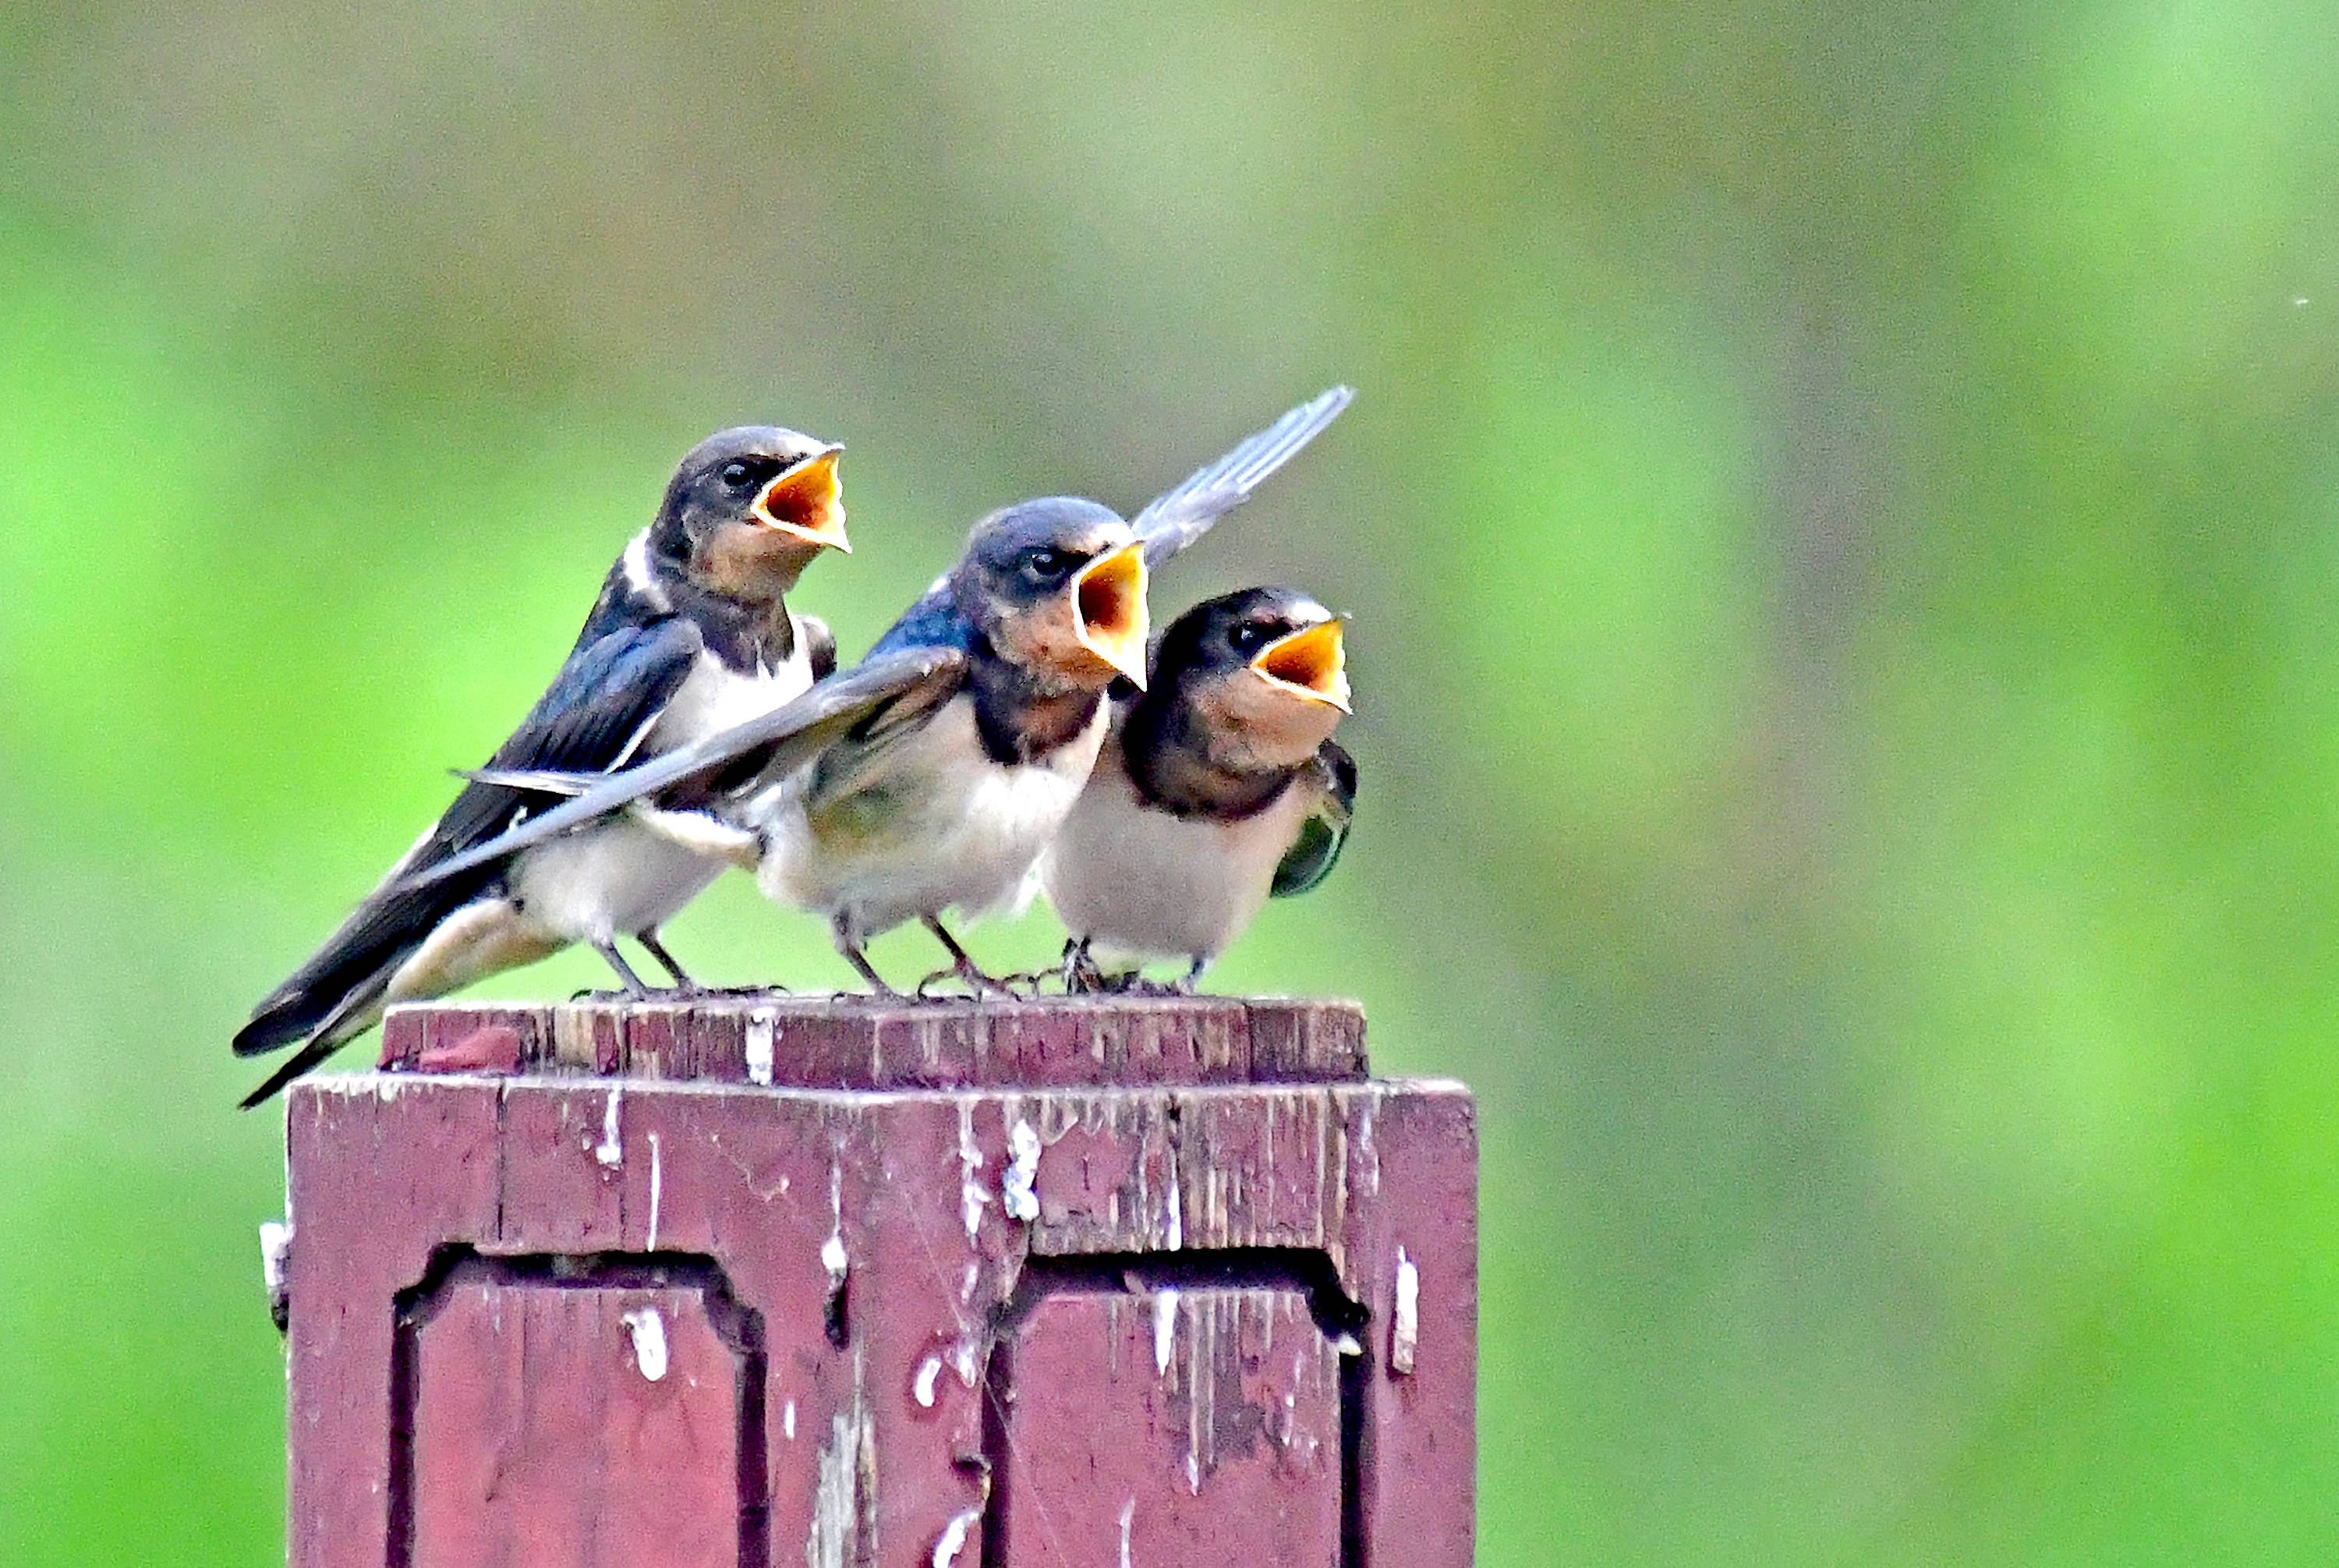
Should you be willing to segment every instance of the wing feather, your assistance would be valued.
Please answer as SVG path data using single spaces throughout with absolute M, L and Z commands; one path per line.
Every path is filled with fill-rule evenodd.
M 389 973 L 443 919 L 492 880 L 491 869 L 417 882 L 433 867 L 444 865 L 503 831 L 532 797 L 505 785 L 476 782 L 466 785 L 427 834 L 310 960 L 261 1002 L 232 1042 L 236 1055 L 248 1056 L 276 1049 L 350 1015 L 343 1004 L 353 995 L 380 987 Z M 574 653 L 522 723 L 494 754 L 489 766 L 500 770 L 598 771 L 621 759 L 672 698 L 701 649 L 700 636 L 691 622 L 673 619 L 613 630 Z
M 1322 800 L 1302 823 L 1300 833 L 1278 866 L 1269 891 L 1273 897 L 1297 896 L 1313 890 L 1329 874 L 1339 857 L 1353 818 L 1358 772 L 1351 755 L 1331 740 L 1324 741 L 1313 764 L 1322 788 Z
M 515 853 L 622 809 L 634 802 L 719 770 L 748 752 L 769 748 L 763 777 L 783 777 L 859 725 L 899 704 L 927 705 L 956 690 L 963 670 L 964 656 L 952 648 L 917 648 L 868 658 L 850 671 L 820 683 L 790 704 L 598 781 L 559 804 L 489 840 L 410 874 L 399 886 L 419 892 L 501 862 Z
M 1342 412 L 1355 396 L 1351 389 L 1338 385 L 1291 411 L 1149 504 L 1131 523 L 1144 545 L 1147 567 L 1155 568 L 1202 537 L 1219 517 L 1243 502 L 1261 484 L 1307 446 Z

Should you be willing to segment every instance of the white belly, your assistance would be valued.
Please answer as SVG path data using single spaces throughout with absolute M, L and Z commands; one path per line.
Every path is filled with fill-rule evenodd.
M 571 942 L 603 942 L 656 929 L 678 912 L 720 874 L 726 863 L 678 843 L 629 816 L 618 815 L 521 853 L 508 878 L 510 895 L 531 923 Z
M 510 892 L 530 923 L 571 941 L 601 942 L 653 930 L 680 912 L 730 863 L 725 857 L 681 843 L 630 817 L 617 816 L 522 853 L 509 875 Z M 638 753 L 646 759 L 770 711 L 801 695 L 812 684 L 807 640 L 799 629 L 793 656 L 776 667 L 739 674 L 703 652 L 646 735 Z
M 1071 936 L 1091 939 L 1108 952 L 1137 959 L 1174 958 L 1206 962 L 1216 958 L 1254 919 L 1267 900 L 1277 865 L 1292 845 L 1315 797 L 1305 774 L 1266 808 L 1236 823 L 1179 817 L 1144 806 L 1136 796 L 1116 754 L 1105 757 L 1040 863 L 1040 877 L 1048 897 Z
M 1031 868 L 1080 794 L 1107 725 L 1104 708 L 1081 735 L 1038 763 L 1003 767 L 983 758 L 970 698 L 949 702 L 920 732 L 899 742 L 873 777 L 844 803 L 824 803 L 817 820 L 805 813 L 801 774 L 757 803 L 753 814 L 766 841 L 758 881 L 771 898 L 844 920 L 856 942 L 918 916 L 955 909 L 973 917 L 1030 900 Z

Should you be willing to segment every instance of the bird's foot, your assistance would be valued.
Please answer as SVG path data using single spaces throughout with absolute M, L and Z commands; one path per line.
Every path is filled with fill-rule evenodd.
M 1100 990 L 1114 994 L 1160 999 L 1191 997 L 1195 993 L 1191 976 L 1170 981 L 1153 980 L 1136 970 L 1125 973 L 1105 977 Z
M 920 984 L 917 994 L 923 998 L 928 985 L 946 974 L 955 974 L 978 999 L 988 991 L 1012 998 L 1014 993 L 1003 981 L 982 970 L 934 914 L 922 917 L 923 922 L 943 945 L 952 961 L 951 967 L 929 976 Z
M 1062 959 L 1061 972 L 1067 995 L 1098 993 L 1112 989 L 1110 981 L 1096 962 L 1091 953 L 1090 942 L 1084 939 L 1067 942 Z
M 618 977 L 628 998 L 635 1001 L 646 1001 L 651 996 L 651 991 L 627 963 L 612 941 L 595 941 L 592 944 Z
M 965 986 L 970 996 L 978 1001 L 989 995 L 1014 1001 L 1019 995 L 1011 982 L 1015 977 L 993 977 L 970 962 L 946 966 L 924 977 L 911 993 L 917 1001 L 951 1001 L 950 996 L 934 993 L 931 988 L 941 982 L 953 980 Z
M 1051 967 L 1037 971 L 1017 971 L 998 977 L 1000 983 L 1019 999 L 1036 1000 L 1048 993 L 1048 987 L 1061 982 L 1062 977 L 1061 970 Z M 1071 994 L 1067 990 L 1060 994 Z
M 866 955 L 860 934 L 854 927 L 844 913 L 840 912 L 832 919 L 832 930 L 837 951 L 871 988 L 869 995 L 875 1000 L 900 1000 L 901 994 L 876 971 Z

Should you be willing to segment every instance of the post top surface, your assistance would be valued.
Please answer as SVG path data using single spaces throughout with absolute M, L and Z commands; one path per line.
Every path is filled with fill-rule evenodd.
M 1352 1001 L 1199 996 L 914 1000 L 749 992 L 672 1000 L 591 999 L 569 1003 L 435 1002 L 392 1007 L 383 1023 L 381 1068 L 390 1071 L 617 1075 L 817 1089 L 959 1088 L 1356 1081 L 1368 1076 L 1363 1010 Z

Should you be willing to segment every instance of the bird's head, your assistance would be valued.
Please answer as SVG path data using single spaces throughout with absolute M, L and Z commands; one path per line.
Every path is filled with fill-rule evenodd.
M 1315 600 L 1294 590 L 1260 587 L 1206 600 L 1179 616 L 1164 633 L 1154 656 L 1154 701 L 1180 704 L 1198 720 L 1214 762 L 1240 771 L 1298 766 L 1312 757 L 1350 709 L 1341 619 Z
M 1118 676 L 1144 684 L 1148 616 L 1143 547 L 1129 523 L 1102 505 L 1079 498 L 1055 498 L 1025 502 L 995 512 L 976 526 L 952 580 L 957 601 L 1000 653 L 1049 687 L 1061 691 L 1101 691 Z
M 739 427 L 712 436 L 687 453 L 671 481 L 650 537 L 651 551 L 661 563 L 706 591 L 745 603 L 769 603 L 786 594 L 815 556 L 831 547 L 850 554 L 838 468 L 843 447 L 776 427 Z

